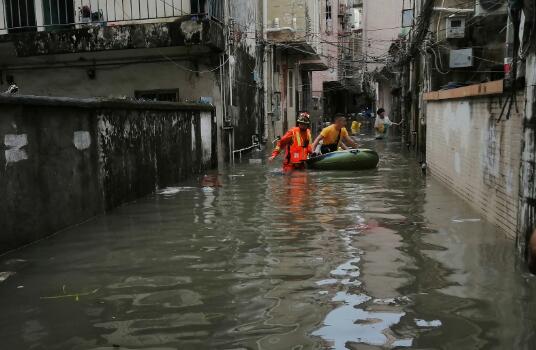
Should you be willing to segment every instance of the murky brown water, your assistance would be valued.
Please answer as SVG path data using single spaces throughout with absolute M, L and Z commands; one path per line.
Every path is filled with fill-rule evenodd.
M 536 349 L 536 279 L 529 277 L 515 260 L 513 243 L 433 179 L 424 179 L 414 161 L 399 152 L 400 143 L 368 140 L 382 153 L 380 170 L 365 172 L 299 173 L 284 177 L 273 167 L 245 163 L 205 181 L 202 188 L 197 181 L 163 191 L 25 249 L 0 258 L 0 302 L 0 349 L 378 349 L 391 348 L 432 349 Z

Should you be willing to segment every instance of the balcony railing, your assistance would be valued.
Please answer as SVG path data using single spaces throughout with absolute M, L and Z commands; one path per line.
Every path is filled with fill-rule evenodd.
M 224 11 L 223 0 L 0 0 L 0 34 L 33 31 L 53 31 L 77 28 L 89 25 L 109 26 L 114 25 L 171 21 L 179 17 L 188 15 L 209 18 L 219 21 L 223 21 Z

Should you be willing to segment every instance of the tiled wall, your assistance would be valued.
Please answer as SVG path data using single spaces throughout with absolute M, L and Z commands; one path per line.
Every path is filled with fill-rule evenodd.
M 518 204 L 522 125 L 525 106 L 524 94 L 518 94 L 517 99 L 517 108 L 513 104 L 509 120 L 504 116 L 498 121 L 506 96 L 499 96 L 433 101 L 429 101 L 426 106 L 427 134 L 427 162 L 430 173 L 471 204 L 486 218 L 503 229 L 508 237 L 514 238 L 516 233 Z

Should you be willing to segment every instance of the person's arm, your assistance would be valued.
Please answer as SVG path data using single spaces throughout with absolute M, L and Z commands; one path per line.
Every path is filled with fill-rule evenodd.
M 278 141 L 276 146 L 272 153 L 271 157 L 269 159 L 270 161 L 275 159 L 280 153 L 282 149 L 284 149 L 287 145 L 291 143 L 293 139 L 293 131 L 289 131 Z
M 347 135 L 345 135 L 344 139 L 343 137 L 343 142 L 340 144 L 346 146 L 346 149 L 348 149 L 348 145 L 349 145 L 353 148 L 356 149 L 358 148 L 358 144 L 350 137 Z
M 324 139 L 324 136 L 321 134 L 320 133 L 314 141 L 312 146 L 312 150 L 313 154 L 315 152 L 317 147 L 318 147 L 319 142 Z

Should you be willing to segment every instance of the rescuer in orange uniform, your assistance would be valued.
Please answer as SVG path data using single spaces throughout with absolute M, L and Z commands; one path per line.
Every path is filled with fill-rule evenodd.
M 309 130 L 310 122 L 309 113 L 303 112 L 299 114 L 297 121 L 298 126 L 291 129 L 279 140 L 269 160 L 272 161 L 278 156 L 282 149 L 285 149 L 285 155 L 283 165 L 283 171 L 286 172 L 305 168 L 305 162 L 310 154 L 312 153 L 312 136 L 310 128 Z

